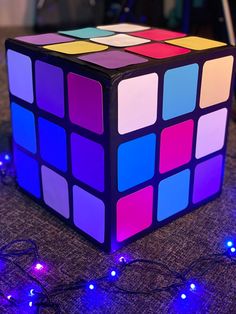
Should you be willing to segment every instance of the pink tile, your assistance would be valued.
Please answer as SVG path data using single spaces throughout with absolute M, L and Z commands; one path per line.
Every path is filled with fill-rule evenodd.
M 172 57 L 189 53 L 191 50 L 188 49 L 175 46 L 162 43 L 153 43 L 149 44 L 134 46 L 126 48 L 124 49 L 127 51 L 139 54 L 140 55 L 156 59 L 162 59 Z
M 181 166 L 189 162 L 191 158 L 192 154 L 192 148 L 193 134 L 194 124 L 193 120 L 188 120 L 181 123 L 168 127 L 163 130 L 161 134 L 160 157 L 160 164 L 159 169 L 160 173 L 164 173 L 171 170 Z
M 155 41 L 160 41 L 170 39 L 178 38 L 186 36 L 186 34 L 172 31 L 167 30 L 163 29 L 152 29 L 144 31 L 143 31 L 131 33 L 130 35 L 148 39 Z
M 145 188 L 133 193 L 126 196 L 120 199 L 117 204 L 117 241 L 120 242 L 142 231 L 150 226 L 152 222 L 153 200 L 153 186 L 149 186 Z

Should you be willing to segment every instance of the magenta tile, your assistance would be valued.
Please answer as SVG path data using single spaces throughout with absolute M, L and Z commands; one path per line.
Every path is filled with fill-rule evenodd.
M 108 51 L 104 52 L 94 53 L 79 57 L 80 60 L 86 61 L 109 69 L 114 69 L 124 67 L 130 65 L 143 63 L 148 61 L 148 60 L 142 57 L 136 55 L 121 51 Z
M 100 82 L 74 73 L 68 73 L 68 94 L 69 110 L 69 114 L 71 122 L 98 134 L 103 134 L 103 97 L 102 86 Z
M 48 33 L 44 34 L 21 36 L 14 38 L 16 39 L 24 42 L 33 44 L 38 45 L 43 45 L 59 43 L 68 42 L 74 41 L 74 38 L 72 38 L 60 35 L 56 33 Z

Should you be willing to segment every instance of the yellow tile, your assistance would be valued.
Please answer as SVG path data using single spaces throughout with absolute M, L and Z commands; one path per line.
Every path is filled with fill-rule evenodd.
M 178 38 L 180 39 L 167 40 L 166 42 L 174 45 L 195 50 L 201 50 L 215 48 L 225 46 L 228 44 L 221 42 L 208 39 L 195 36 L 187 36 L 189 37 Z
M 73 41 L 73 42 L 57 44 L 47 45 L 43 47 L 43 48 L 54 51 L 67 54 L 78 54 L 94 52 L 101 51 L 108 49 L 108 46 L 99 44 L 97 44 L 85 41 Z

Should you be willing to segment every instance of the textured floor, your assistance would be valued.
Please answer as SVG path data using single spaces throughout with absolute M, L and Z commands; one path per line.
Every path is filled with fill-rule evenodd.
M 92 245 L 79 235 L 24 195 L 14 187 L 0 185 L 0 246 L 16 238 L 32 238 L 38 243 L 43 260 L 48 264 L 48 275 L 43 276 L 42 280 L 49 289 L 55 284 L 72 281 L 79 277 L 88 278 L 99 276 L 110 269 L 114 263 L 117 254 L 126 253 L 134 258 L 143 258 L 158 259 L 166 263 L 171 267 L 177 270 L 181 270 L 193 260 L 212 251 L 217 252 L 221 250 L 225 239 L 228 235 L 236 234 L 236 160 L 228 156 L 226 165 L 225 182 L 222 196 L 218 199 L 192 213 L 185 216 L 123 249 L 119 253 L 108 255 L 97 251 Z M 57 300 L 65 314 L 78 313 L 158 313 L 165 314 L 177 313 L 175 307 L 175 295 L 163 294 L 155 294 L 151 296 L 136 296 L 103 292 L 93 297 L 84 292 L 65 294 L 63 298 Z M 184 313 L 193 313 L 232 314 L 236 313 L 236 267 L 217 266 L 205 277 L 199 280 L 203 288 L 201 309 L 196 312 L 186 309 Z M 3 44 L 4 37 L 16 35 L 16 30 L 6 31 L 0 30 L 0 150 L 7 148 L 7 139 L 10 134 L 10 124 Z M 141 272 L 135 268 L 133 274 L 121 277 L 121 284 L 125 287 L 148 285 L 158 280 L 152 272 Z M 9 269 L 9 273 L 5 279 L 10 290 L 23 284 L 23 280 L 14 269 Z M 228 154 L 236 156 L 236 125 L 232 121 L 230 128 Z M 21 313 L 19 310 L 2 305 L 0 300 L 0 313 Z M 6 285 L 0 279 L 0 289 L 7 289 Z M 48 311 L 42 313 L 53 313 Z

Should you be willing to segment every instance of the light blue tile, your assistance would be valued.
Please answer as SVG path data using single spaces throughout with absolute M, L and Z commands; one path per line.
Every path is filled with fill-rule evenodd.
M 124 143 L 119 146 L 118 151 L 118 191 L 124 191 L 130 188 L 148 180 L 152 178 L 154 174 L 155 164 L 155 158 L 156 138 L 155 134 L 150 134 Z
M 163 119 L 168 120 L 191 112 L 195 109 L 196 105 L 197 88 L 198 76 L 198 64 L 191 64 L 189 65 L 171 69 L 167 71 L 164 76 L 163 106 Z
M 78 29 L 66 31 L 61 31 L 58 33 L 62 34 L 78 38 L 85 39 L 109 36 L 114 34 L 114 32 L 103 30 L 91 27 L 87 27 L 87 28 Z
M 183 210 L 188 206 L 189 200 L 189 195 L 190 175 L 190 171 L 191 170 L 187 169 L 163 180 L 159 183 L 158 194 L 157 221 L 161 221 Z

